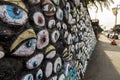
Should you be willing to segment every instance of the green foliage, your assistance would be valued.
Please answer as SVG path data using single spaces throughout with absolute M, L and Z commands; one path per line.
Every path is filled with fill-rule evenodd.
M 103 9 L 103 7 L 108 8 L 109 8 L 110 4 L 115 2 L 112 0 L 86 0 L 87 4 L 91 4 L 95 6 L 97 9 L 98 11 L 98 7 L 99 5 L 102 11 Z
M 112 31 L 113 29 L 113 32 L 120 34 L 120 25 L 115 25 L 117 26 L 113 27 Z

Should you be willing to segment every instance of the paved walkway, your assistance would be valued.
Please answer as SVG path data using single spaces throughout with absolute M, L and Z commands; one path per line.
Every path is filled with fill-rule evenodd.
M 120 80 L 120 46 L 116 46 L 110 45 L 110 41 L 103 35 L 100 35 L 100 37 L 95 49 L 94 53 L 92 54 L 91 59 L 89 62 L 89 64 L 86 71 L 85 78 L 84 80 Z

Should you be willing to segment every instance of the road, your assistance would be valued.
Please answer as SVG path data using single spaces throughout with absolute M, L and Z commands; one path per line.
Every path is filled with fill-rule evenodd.
M 105 37 L 104 35 L 100 35 L 100 37 L 95 49 L 91 57 L 91 60 L 90 60 L 88 65 L 87 68 L 85 75 L 85 78 L 82 80 L 120 80 L 120 46 L 117 45 L 117 46 L 110 45 L 110 40 Z

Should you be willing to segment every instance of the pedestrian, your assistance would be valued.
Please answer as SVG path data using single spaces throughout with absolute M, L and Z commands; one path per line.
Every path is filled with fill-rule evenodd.
M 111 45 L 117 45 L 115 39 L 113 39 L 111 43 Z

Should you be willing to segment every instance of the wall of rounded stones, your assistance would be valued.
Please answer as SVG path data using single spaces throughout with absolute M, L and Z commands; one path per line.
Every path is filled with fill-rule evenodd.
M 86 5 L 84 0 L 3 0 L 1 1 L 0 2 L 0 80 L 81 80 L 83 77 L 91 54 L 94 48 L 96 43 L 96 39 L 92 28 L 91 21 Z

